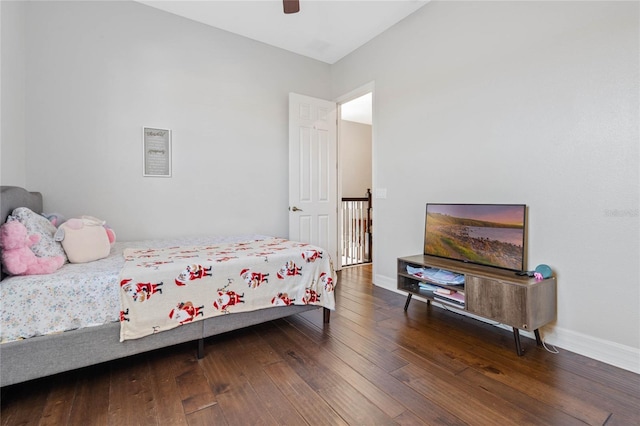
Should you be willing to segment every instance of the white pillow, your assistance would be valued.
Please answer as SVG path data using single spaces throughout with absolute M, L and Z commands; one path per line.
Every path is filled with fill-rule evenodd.
M 12 221 L 18 221 L 26 227 L 29 235 L 36 234 L 40 236 L 40 241 L 36 244 L 30 247 L 37 257 L 43 257 L 63 256 L 67 263 L 67 256 L 60 242 L 54 241 L 54 235 L 56 231 L 56 227 L 45 217 L 25 207 L 21 207 L 13 210 L 12 214 L 7 218 L 7 222 Z
M 107 232 L 104 226 L 105 221 L 91 216 L 83 216 L 80 218 L 74 218 L 70 219 L 61 225 L 56 232 L 54 238 L 61 243 L 70 263 L 82 263 L 89 262 L 107 257 L 110 253 L 111 246 Z

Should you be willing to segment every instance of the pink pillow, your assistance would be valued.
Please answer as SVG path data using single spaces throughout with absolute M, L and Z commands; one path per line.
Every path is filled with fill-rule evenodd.
M 37 243 L 30 247 L 37 257 L 50 257 L 63 256 L 66 263 L 66 254 L 61 244 L 54 239 L 54 235 L 56 228 L 47 218 L 25 207 L 20 207 L 13 210 L 12 214 L 7 218 L 7 222 L 16 220 L 21 223 L 26 227 L 29 234 L 35 234 L 39 235 L 40 239 Z

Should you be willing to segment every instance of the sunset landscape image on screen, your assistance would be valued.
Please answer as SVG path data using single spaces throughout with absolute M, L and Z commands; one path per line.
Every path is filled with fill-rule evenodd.
M 431 255 L 514 270 L 522 270 L 524 266 L 524 239 L 525 205 L 482 205 L 460 204 L 427 204 L 424 249 L 424 254 Z

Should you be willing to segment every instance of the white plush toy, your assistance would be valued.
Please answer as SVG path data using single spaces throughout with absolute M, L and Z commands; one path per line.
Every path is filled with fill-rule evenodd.
M 108 256 L 112 245 L 115 241 L 115 233 L 105 225 L 105 221 L 91 216 L 83 216 L 79 218 L 72 218 L 60 225 L 54 236 L 55 241 L 60 241 L 70 262 L 73 263 L 84 263 L 104 258 Z

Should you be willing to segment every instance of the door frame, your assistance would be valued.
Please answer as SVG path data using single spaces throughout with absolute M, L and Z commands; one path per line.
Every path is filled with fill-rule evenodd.
M 336 169 L 337 177 L 336 181 L 337 185 L 337 205 L 340 206 L 342 197 L 342 169 L 341 148 L 341 120 L 341 108 L 343 104 L 364 95 L 368 93 L 372 93 L 372 136 L 371 140 L 372 156 L 372 185 L 371 192 L 375 195 L 376 170 L 375 165 L 376 151 L 374 142 L 376 138 L 375 132 L 376 130 L 375 124 L 376 120 L 375 95 L 375 82 L 373 81 L 348 92 L 340 96 L 335 99 L 337 111 L 336 135 L 337 143 L 337 167 Z M 337 229 L 338 249 L 337 258 L 334 263 L 338 270 L 342 269 L 342 245 L 340 244 L 342 233 L 342 224 L 338 217 Z M 377 245 L 375 241 L 376 234 L 374 232 L 373 237 L 371 257 L 372 257 L 372 265 L 375 262 Z M 372 217 L 375 217 L 375 211 L 377 203 L 373 203 L 373 208 Z M 373 199 L 376 196 L 372 195 Z

